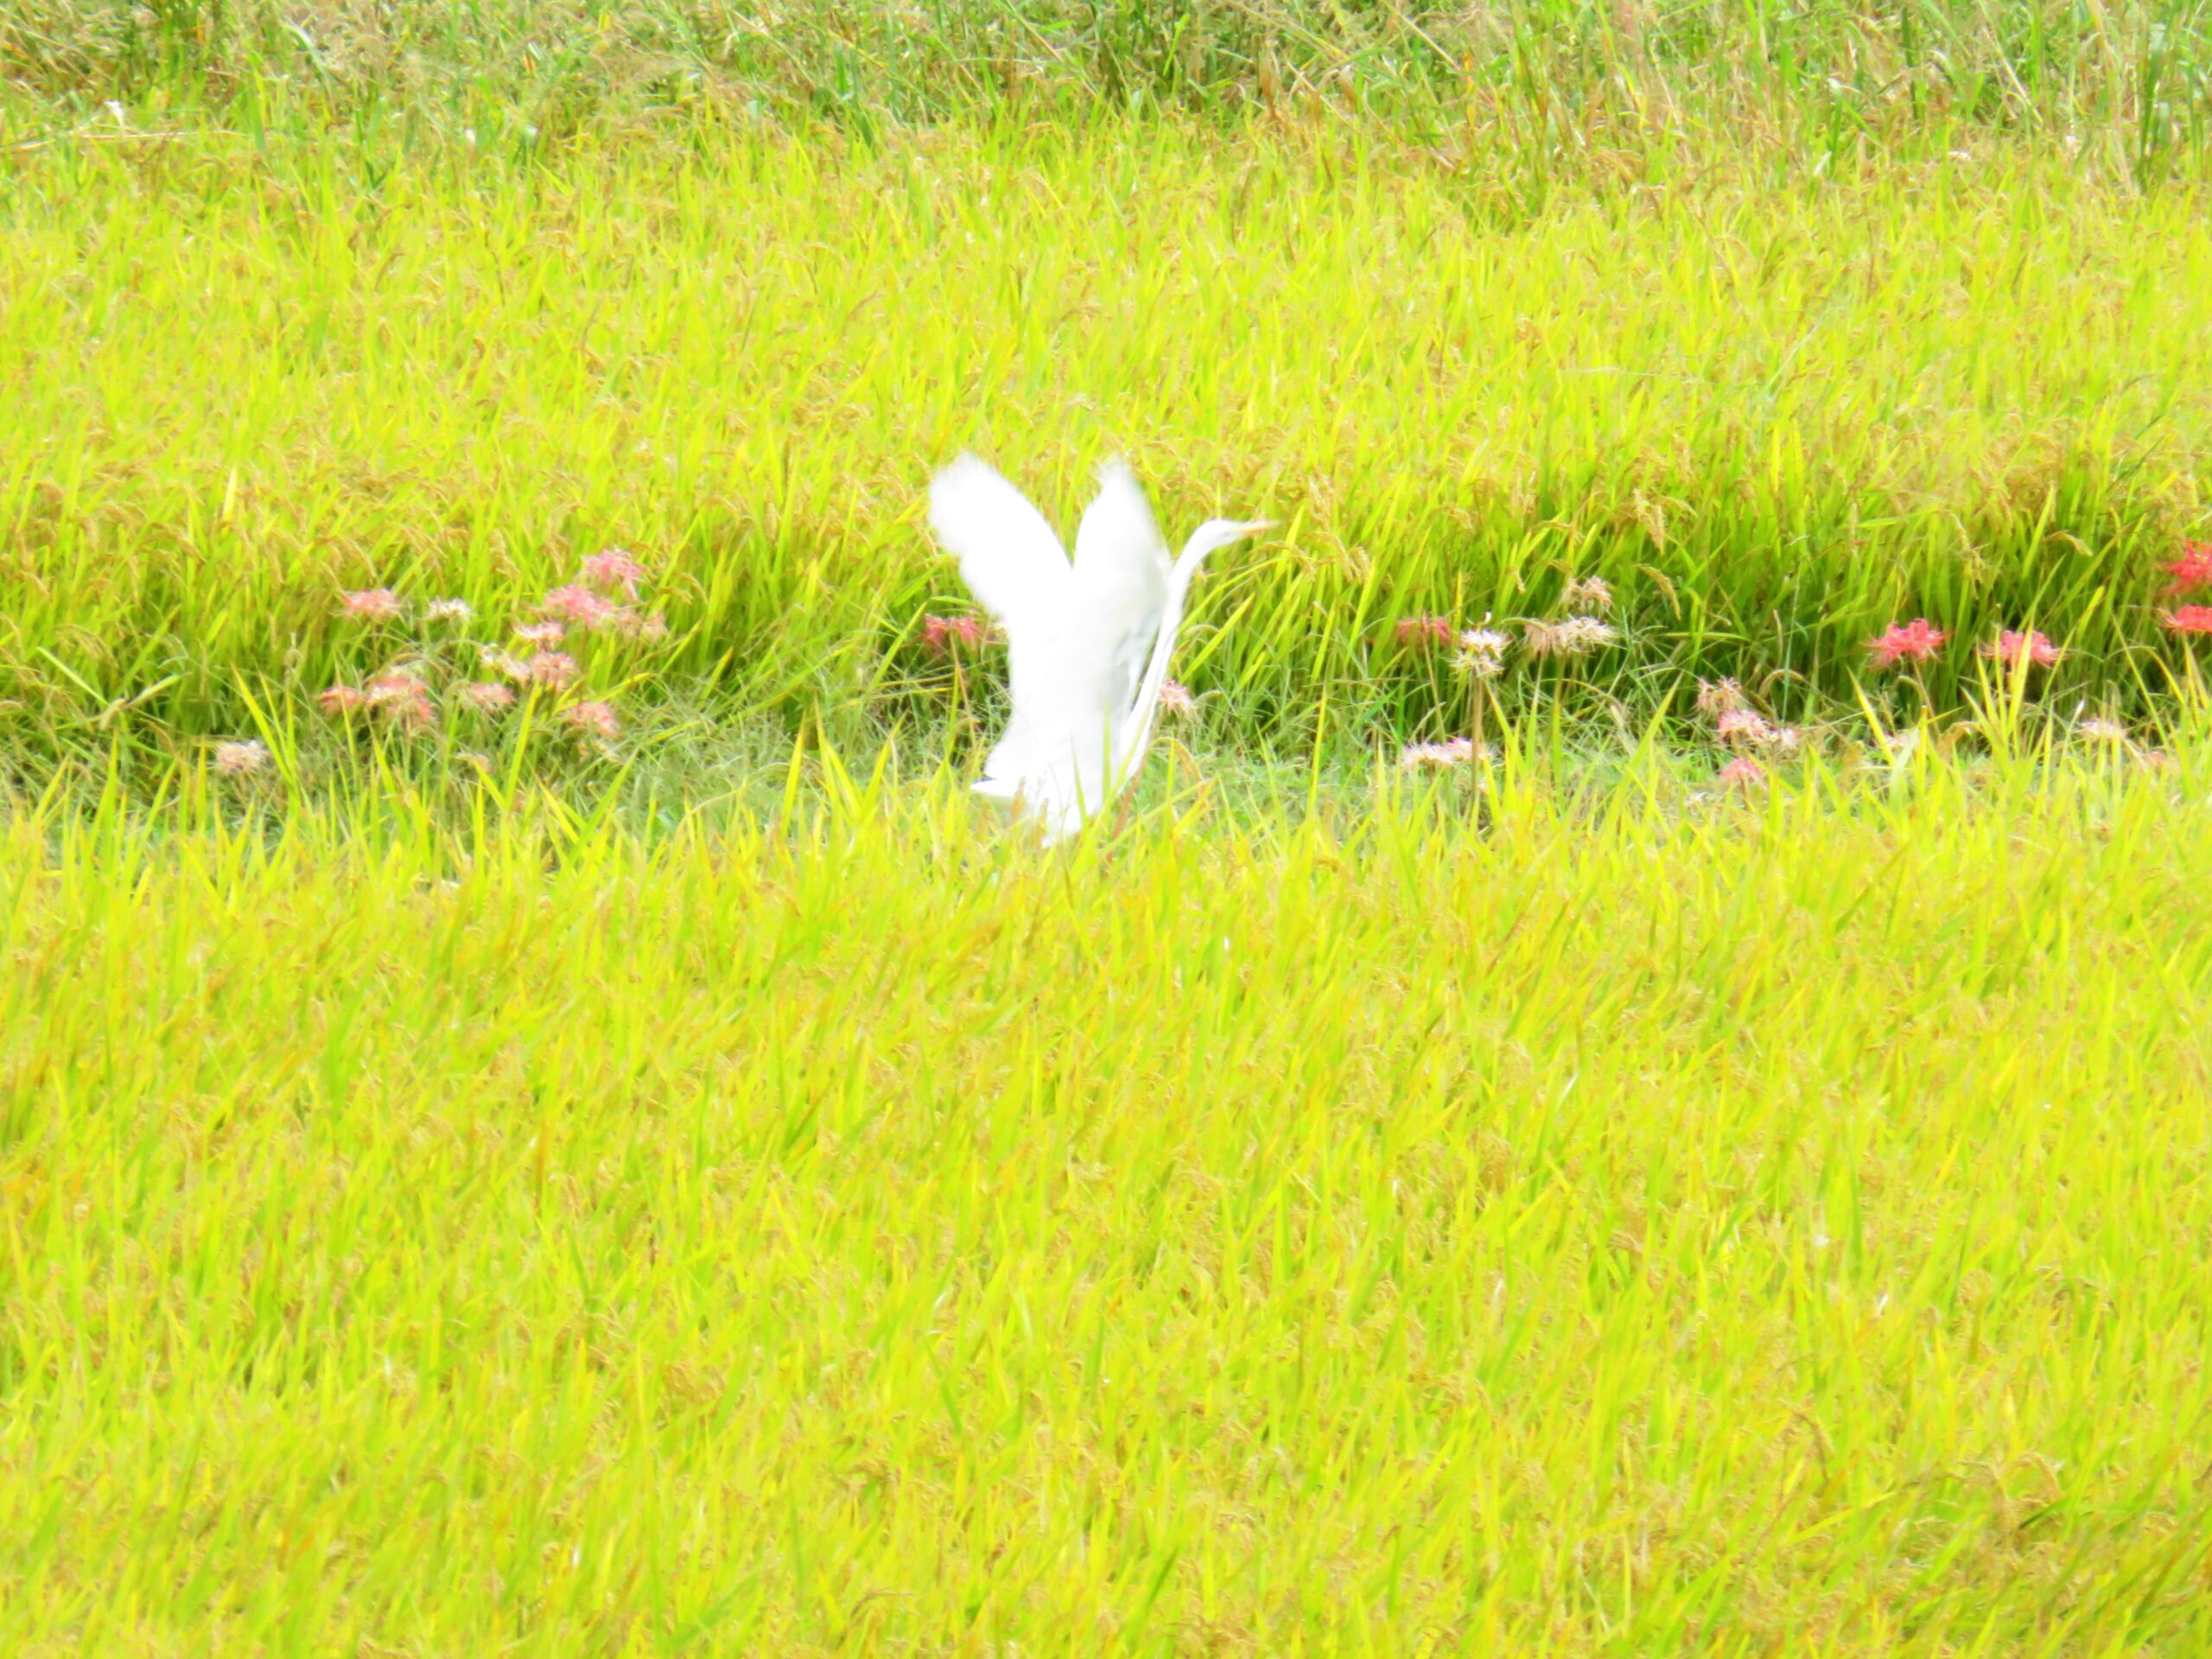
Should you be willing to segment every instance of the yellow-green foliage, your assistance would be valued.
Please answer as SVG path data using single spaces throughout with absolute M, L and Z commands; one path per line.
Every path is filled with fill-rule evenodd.
M 715 670 L 753 704 L 861 699 L 920 609 L 961 594 L 918 518 L 926 474 L 963 443 L 981 446 L 1070 523 L 1103 451 L 1125 449 L 1158 492 L 1173 533 L 1211 510 L 1274 513 L 1288 528 L 1209 579 L 1182 664 L 1255 734 L 1393 691 L 1375 638 L 1403 609 L 1521 613 L 1548 604 L 1569 570 L 1612 578 L 1639 641 L 1610 689 L 1658 695 L 1687 668 L 1847 695 L 1864 639 L 1897 616 L 1925 612 L 1962 641 L 1930 684 L 1948 702 L 1971 642 L 2031 621 L 2074 649 L 2054 685 L 2160 689 L 2179 654 L 2157 626 L 2154 561 L 2202 526 L 2212 349 L 2212 243 L 2202 199 L 2178 187 L 2148 196 L 2045 145 L 1794 170 L 1751 145 L 1661 184 L 1524 201 L 1510 160 L 1471 127 L 1440 151 L 1356 123 L 1221 136 L 1168 125 L 846 143 L 694 135 L 691 145 L 581 143 L 530 168 L 405 160 L 372 178 L 339 160 L 271 160 L 216 131 L 155 145 L 62 141 L 11 163 L 0 248 L 0 348 L 16 365 L 0 425 L 0 679 L 17 733 L 64 729 L 174 676 L 142 714 L 203 729 L 238 724 L 233 674 L 272 674 L 311 693 L 341 667 L 328 613 L 338 585 L 461 593 L 491 613 L 527 601 L 605 541 L 629 543 L 673 570 L 683 664 Z
M 2199 1655 L 2212 1643 L 2205 1386 L 2212 862 L 2201 772 L 1923 770 L 1894 794 L 1839 796 L 1834 779 L 1761 804 L 1662 810 L 1632 785 L 1580 806 L 1522 779 L 1495 791 L 1483 835 L 1412 803 L 1256 839 L 1155 827 L 1039 860 L 935 791 L 803 814 L 786 834 L 641 842 L 582 830 L 462 843 L 325 826 L 270 842 L 202 827 L 156 841 L 111 814 L 17 820 L 0 864 L 7 1036 L 0 1121 L 0 1649 L 36 1654 L 1077 1652 Z

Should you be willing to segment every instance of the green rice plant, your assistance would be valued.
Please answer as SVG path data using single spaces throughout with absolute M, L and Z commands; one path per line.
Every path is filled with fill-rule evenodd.
M 919 620 L 965 597 L 918 519 L 928 468 L 975 444 L 1071 522 L 1103 452 L 1128 453 L 1176 524 L 1219 511 L 1272 514 L 1287 529 L 1203 582 L 1178 670 L 1245 741 L 1291 752 L 1428 720 L 1438 690 L 1389 637 L 1405 614 L 1545 616 L 1573 577 L 1609 579 L 1630 649 L 1523 690 L 1587 711 L 1682 707 L 1694 678 L 1738 677 L 1792 714 L 1856 702 L 1870 637 L 1923 614 L 1960 643 L 1922 682 L 1938 708 L 1961 707 L 1976 644 L 2033 626 L 2068 648 L 2045 690 L 2060 706 L 2118 696 L 2139 711 L 2191 671 L 2158 567 L 2203 534 L 2212 254 L 2201 197 L 2177 187 L 2145 197 L 2101 167 L 2033 145 L 1776 178 L 1756 144 L 1706 155 L 1701 173 L 1519 208 L 1503 156 L 1472 143 L 1447 156 L 1357 123 L 1215 133 L 1160 124 L 1067 131 L 947 132 L 873 145 L 702 135 L 687 149 L 583 140 L 527 168 L 398 160 L 372 181 L 333 149 L 276 159 L 213 130 L 151 147 L 60 143 L 15 159 L 0 186 L 0 338 L 16 369 L 0 453 L 0 715 L 18 753 L 96 748 L 113 728 L 192 735 L 238 729 L 242 681 L 311 697 L 346 668 L 341 588 L 462 596 L 487 615 L 523 610 L 608 542 L 638 549 L 669 582 L 671 694 L 702 677 L 733 711 L 877 728 L 931 717 L 909 694 Z
M 2059 754 L 1948 763 L 1924 748 L 1876 783 L 1819 766 L 1767 790 L 1698 799 L 1642 761 L 1601 790 L 1560 786 L 1536 760 L 1368 788 L 1296 823 L 1168 800 L 1050 859 L 995 832 L 949 777 L 904 785 L 819 753 L 780 817 L 642 832 L 557 797 L 456 829 L 393 781 L 304 810 L 239 817 L 232 785 L 191 773 L 159 815 L 100 800 L 21 804 L 0 833 L 0 1646 L 10 1653 L 1112 1651 L 2195 1655 L 2212 1639 L 2205 1393 L 2212 861 L 2201 740 L 2161 772 Z

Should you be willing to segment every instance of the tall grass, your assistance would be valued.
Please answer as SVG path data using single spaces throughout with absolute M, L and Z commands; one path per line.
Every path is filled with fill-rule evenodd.
M 111 804 L 16 816 L 0 869 L 7 1042 L 0 1079 L 0 1644 L 11 1653 L 1072 1651 L 2193 1655 L 2212 1639 L 2205 1397 L 2212 860 L 2197 752 L 2183 773 L 1910 766 L 1893 793 L 1810 785 L 1686 810 L 1637 784 L 1576 798 L 1508 768 L 1474 828 L 1419 795 L 1258 832 L 1177 830 L 1173 813 L 1046 861 L 985 832 L 956 788 L 828 795 L 775 828 L 639 837 L 564 815 L 454 837 L 404 805 L 240 834 L 206 817 L 157 839 Z
M 2159 626 L 2160 559 L 2202 533 L 2212 343 L 2212 235 L 2195 191 L 2139 192 L 2093 162 L 2004 143 L 1911 164 L 1840 151 L 1821 176 L 1772 175 L 1757 143 L 1703 154 L 1699 172 L 1529 206 L 1509 160 L 1473 137 L 1443 156 L 1363 124 L 1215 134 L 1158 123 L 1067 132 L 946 133 L 877 144 L 703 135 L 684 151 L 583 142 L 531 165 L 400 159 L 371 179 L 333 151 L 274 159 L 219 131 L 146 146 L 63 143 L 16 158 L 0 193 L 0 346 L 18 365 L 3 416 L 0 686 L 16 743 L 48 748 L 136 721 L 190 733 L 238 726 L 241 677 L 313 691 L 349 668 L 355 636 L 331 619 L 337 588 L 384 582 L 512 611 L 606 541 L 637 547 L 669 575 L 678 671 L 710 676 L 737 704 L 795 715 L 812 706 L 899 716 L 918 617 L 963 596 L 919 520 L 926 473 L 964 443 L 982 447 L 1070 523 L 1101 453 L 1126 450 L 1158 493 L 1171 532 L 1213 511 L 1273 513 L 1287 528 L 1205 582 L 1179 673 L 1217 693 L 1249 740 L 1308 743 L 1318 722 L 1408 728 L 1436 696 L 1386 644 L 1400 613 L 1538 613 L 1573 574 L 1611 578 L 1633 643 L 1583 674 L 1599 694 L 1648 711 L 1695 675 L 1735 674 L 1789 707 L 1853 702 L 1866 639 L 1895 618 L 1928 613 L 1961 640 L 1928 687 L 1948 707 L 1972 686 L 1972 643 L 2031 624 L 2071 647 L 2052 694 L 2145 701 L 2187 663 Z
M 610 121 L 710 119 L 838 124 L 857 131 L 943 119 L 1059 119 L 1093 111 L 1176 111 L 1211 117 L 1349 108 L 1447 120 L 1470 105 L 1502 121 L 1537 159 L 1548 151 L 1640 149 L 1649 132 L 1732 120 L 1883 143 L 1962 128 L 2112 137 L 2147 182 L 2212 132 L 2212 16 L 2198 0 L 2126 0 L 2092 6 L 2041 0 L 1905 0 L 1872 10 L 1832 3 L 1700 5 L 1538 0 L 1497 6 L 1302 0 L 1168 0 L 1142 5 L 1072 0 L 935 0 L 925 6 L 865 0 L 785 0 L 771 6 L 696 0 L 490 0 L 471 5 L 254 0 L 17 0 L 0 22 L 0 61 L 20 85 L 79 108 L 111 98 L 211 104 L 257 121 L 274 110 L 421 134 L 495 129 L 557 138 Z

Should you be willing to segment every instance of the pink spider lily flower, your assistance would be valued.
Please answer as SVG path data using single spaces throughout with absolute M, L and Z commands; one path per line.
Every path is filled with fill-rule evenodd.
M 1160 686 L 1158 701 L 1159 707 L 1163 713 L 1176 715 L 1188 715 L 1196 710 L 1196 699 L 1188 689 L 1173 679 L 1164 679 Z
M 523 664 L 525 678 L 532 683 L 554 690 L 564 689 L 577 678 L 580 671 L 575 658 L 563 652 L 540 652 L 534 654 Z
M 318 695 L 317 704 L 325 715 L 337 718 L 363 709 L 367 700 L 363 691 L 352 686 L 340 684 L 332 686 Z
M 1727 762 L 1718 772 L 1718 781 L 1724 786 L 1747 790 L 1763 786 L 1767 783 L 1767 771 L 1759 762 L 1746 756 L 1740 756 Z
M 419 690 L 416 696 L 391 706 L 391 716 L 408 730 L 419 734 L 432 729 L 437 723 L 436 708 L 427 694 Z
M 488 715 L 495 715 L 512 706 L 516 700 L 516 694 L 509 685 L 494 682 L 480 682 L 469 684 L 462 691 L 463 699 L 475 710 Z
M 2212 542 L 2183 543 L 2179 558 L 2160 567 L 2172 578 L 2168 592 L 2178 594 L 2199 587 L 2212 586 Z
M 1395 625 L 1395 638 L 1400 647 L 1409 649 L 1427 649 L 1451 644 L 1455 634 L 1451 621 L 1442 616 L 1416 616 L 1400 619 Z
M 545 620 L 532 623 L 518 624 L 513 629 L 514 637 L 524 643 L 541 647 L 560 645 L 565 638 L 566 629 L 561 621 Z
M 364 704 L 409 729 L 420 732 L 435 724 L 435 708 L 423 683 L 406 671 L 393 670 L 380 674 L 367 681 L 364 694 Z
M 609 548 L 582 560 L 582 580 L 594 588 L 603 589 L 620 588 L 626 599 L 636 600 L 639 584 L 648 575 L 645 568 L 623 548 Z
M 925 617 L 919 638 L 923 649 L 932 657 L 944 658 L 957 645 L 971 654 L 981 649 L 989 635 L 982 621 L 973 616 L 945 617 L 931 614 Z
M 610 620 L 617 607 L 603 596 L 581 583 L 569 583 L 553 589 L 540 601 L 538 609 L 547 616 L 588 630 L 603 626 Z
M 561 721 L 582 736 L 596 738 L 604 741 L 612 741 L 620 734 L 620 721 L 613 707 L 605 702 L 593 701 L 577 703 L 560 711 L 558 717 Z
M 1978 647 L 1978 654 L 2010 668 L 2019 666 L 2023 662 L 2034 666 L 2046 667 L 2055 664 L 2062 653 L 2043 632 L 2003 630 L 1995 641 Z
M 2162 617 L 2163 625 L 2170 631 L 2178 634 L 2212 636 L 2212 605 L 2183 605 Z
M 1760 715 L 1748 709 L 1736 708 L 1723 711 L 1716 720 L 1716 734 L 1726 742 L 1743 741 L 1763 747 L 1773 744 L 1777 740 L 1775 729 Z
M 1866 643 L 1875 669 L 1890 669 L 1903 662 L 1924 662 L 1934 658 L 1949 637 L 1946 632 L 1936 628 L 1923 618 L 1917 618 L 1909 624 L 1892 624 L 1885 633 Z
M 375 622 L 397 619 L 404 613 L 404 605 L 397 594 L 390 588 L 378 588 L 365 590 L 340 592 L 340 613 L 348 620 Z
M 373 677 L 365 683 L 364 702 L 372 708 L 388 708 L 426 695 L 422 683 L 413 674 L 399 670 L 390 670 Z

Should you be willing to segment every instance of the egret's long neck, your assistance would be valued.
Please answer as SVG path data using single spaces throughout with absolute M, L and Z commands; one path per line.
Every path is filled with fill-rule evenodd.
M 1134 772 L 1147 749 L 1161 690 L 1181 620 L 1189 588 L 1209 548 L 1200 545 L 1187 547 L 1171 569 L 1158 636 L 1143 677 L 1122 727 L 1121 752 L 1114 756 L 1114 787 L 1117 789 Z

